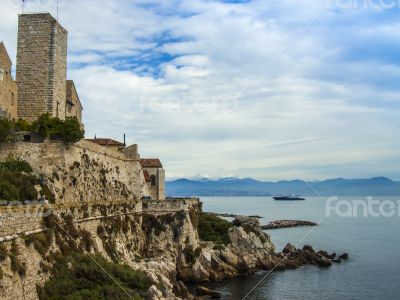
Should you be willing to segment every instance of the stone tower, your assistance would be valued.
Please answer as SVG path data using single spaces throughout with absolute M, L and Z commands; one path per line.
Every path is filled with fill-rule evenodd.
M 35 121 L 42 113 L 49 113 L 53 116 L 65 120 L 66 96 L 67 51 L 67 31 L 48 13 L 37 13 L 35 14 L 19 14 L 18 28 L 17 65 L 16 79 L 18 87 L 18 118 L 30 121 Z

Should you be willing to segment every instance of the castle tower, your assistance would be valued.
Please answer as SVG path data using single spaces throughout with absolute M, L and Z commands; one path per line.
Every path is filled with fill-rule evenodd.
M 17 65 L 16 79 L 18 87 L 18 118 L 30 121 L 35 121 L 42 113 L 50 113 L 50 115 L 61 119 L 65 119 L 66 94 L 67 52 L 67 31 L 48 13 L 39 13 L 35 14 L 19 14 L 18 28 Z

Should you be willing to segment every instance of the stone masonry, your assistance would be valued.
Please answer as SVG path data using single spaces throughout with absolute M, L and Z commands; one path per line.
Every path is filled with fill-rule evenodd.
M 3 117 L 13 119 L 17 119 L 17 87 L 16 83 L 12 77 L 11 72 L 12 63 L 10 58 L 3 43 L 4 42 L 0 42 L 0 117 Z
M 35 121 L 42 113 L 49 113 L 53 116 L 61 119 L 65 119 L 66 94 L 67 52 L 67 32 L 49 13 L 39 13 L 35 14 L 25 14 L 19 15 L 18 30 L 17 65 L 18 105 L 18 118 L 30 121 Z

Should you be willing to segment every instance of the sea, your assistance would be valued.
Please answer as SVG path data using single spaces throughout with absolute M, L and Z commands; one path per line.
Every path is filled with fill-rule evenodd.
M 316 227 L 307 227 L 267 230 L 278 252 L 289 242 L 300 247 L 306 244 L 312 245 L 315 250 L 321 249 L 340 254 L 345 252 L 349 253 L 349 260 L 338 264 L 334 264 L 329 268 L 320 268 L 313 266 L 306 266 L 293 270 L 277 271 L 269 274 L 265 271 L 218 282 L 211 282 L 207 286 L 220 292 L 223 299 L 237 300 L 302 299 L 364 299 L 400 299 L 400 224 L 399 209 L 400 197 L 381 196 L 368 199 L 364 197 L 342 197 L 334 198 L 307 197 L 305 201 L 276 201 L 269 197 L 202 197 L 203 211 L 222 213 L 229 213 L 245 215 L 259 215 L 261 224 L 280 219 L 314 221 L 320 224 Z M 370 200 L 374 201 L 367 210 L 366 205 Z M 251 293 L 245 297 L 253 289 Z

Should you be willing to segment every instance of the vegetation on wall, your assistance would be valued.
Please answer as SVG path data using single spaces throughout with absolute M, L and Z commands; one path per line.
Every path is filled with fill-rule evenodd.
M 32 174 L 32 169 L 28 163 L 18 158 L 14 158 L 13 156 L 8 156 L 4 161 L 0 162 L 0 200 L 12 201 L 35 200 L 38 198 L 38 194 L 35 188 L 35 185 L 39 184 L 38 178 Z
M 94 261 L 90 256 L 76 253 L 72 253 L 67 257 L 59 255 L 55 257 L 55 263 L 51 271 L 52 275 L 43 288 L 38 290 L 39 298 L 48 300 L 79 299 L 94 299 L 98 300 L 107 299 L 144 299 L 139 295 L 144 295 L 150 286 L 150 281 L 142 272 L 133 270 L 126 265 L 113 263 L 108 261 L 98 254 L 93 256 Z M 96 263 L 97 261 L 106 271 L 105 273 Z M 108 276 L 106 272 L 111 275 L 113 279 Z M 131 297 L 130 297 L 123 291 L 125 290 Z M 120 287 L 113 281 L 115 280 L 120 286 Z
M 32 123 L 30 123 L 24 120 L 12 121 L 5 118 L 0 118 L 0 142 L 12 141 L 16 133 L 20 131 L 28 131 L 35 132 L 46 138 L 58 139 L 62 140 L 66 145 L 78 141 L 84 137 L 84 131 L 80 127 L 79 120 L 75 117 L 67 117 L 64 121 L 56 117 L 51 117 L 48 113 L 40 116 L 37 120 Z
M 40 299 L 52 300 L 75 299 L 143 299 L 141 296 L 145 297 L 147 291 L 151 285 L 150 279 L 142 272 L 133 270 L 128 266 L 120 263 L 107 261 L 104 257 L 97 253 L 94 244 L 95 244 L 89 231 L 82 229 L 78 230 L 75 226 L 71 215 L 65 215 L 60 218 L 52 213 L 50 216 L 43 218 L 43 226 L 55 234 L 55 241 L 60 250 L 59 252 L 51 252 L 47 256 L 47 261 L 51 261 L 51 265 L 43 264 L 42 271 L 49 272 L 49 279 L 43 287 L 38 287 L 38 294 Z M 106 230 L 103 225 L 99 225 L 97 231 L 100 236 L 106 235 Z M 87 252 L 96 253 L 90 255 L 82 254 L 82 248 Z M 62 228 L 58 225 L 62 223 Z
M 51 117 L 50 114 L 44 114 L 39 117 L 37 121 L 33 122 L 31 126 L 32 131 L 37 132 L 44 137 L 57 138 L 61 139 L 65 144 L 69 144 L 78 141 L 84 137 L 84 131 L 80 127 L 79 120 L 75 117 L 67 117 L 64 121 L 56 117 Z
M 0 142 L 4 142 L 9 140 L 13 130 L 13 126 L 12 122 L 5 118 L 0 118 Z
M 217 244 L 228 244 L 230 240 L 229 239 L 228 231 L 233 225 L 229 222 L 211 214 L 203 213 L 199 213 L 198 228 L 199 238 L 204 241 L 211 241 Z

